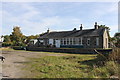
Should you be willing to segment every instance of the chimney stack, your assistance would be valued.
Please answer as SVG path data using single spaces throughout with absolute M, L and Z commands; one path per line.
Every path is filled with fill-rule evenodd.
M 98 26 L 96 21 L 94 26 L 96 30 L 97 28 L 98 30 Z
M 80 30 L 82 30 L 83 26 L 82 28 L 82 24 L 81 23 Z
M 47 33 L 51 32 L 50 31 L 48 27 Z

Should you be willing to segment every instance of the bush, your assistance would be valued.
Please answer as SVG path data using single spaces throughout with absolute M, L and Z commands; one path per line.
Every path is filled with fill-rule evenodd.
M 106 68 L 108 72 L 110 75 L 110 76 L 115 75 L 119 75 L 118 72 L 119 69 L 118 64 L 117 64 L 113 61 L 109 61 L 107 62 L 106 63 Z
M 120 48 L 113 48 L 111 53 L 108 54 L 104 54 L 100 53 L 97 55 L 97 59 L 103 61 L 117 61 L 120 65 Z
M 120 65 L 120 48 L 114 48 L 111 55 L 110 53 L 109 56 L 109 60 L 117 61 Z
M 5 47 L 12 46 L 12 42 L 3 42 L 2 45 L 2 47 Z
M 26 44 L 22 42 L 17 42 L 13 41 L 13 45 L 11 46 L 26 46 Z
M 12 48 L 16 50 L 25 50 L 25 46 L 13 46 Z
M 97 69 L 102 72 L 95 71 L 96 74 L 98 74 L 94 76 L 97 76 L 102 75 L 100 74 L 111 77 L 113 77 L 117 78 L 118 77 L 120 72 L 119 71 L 120 67 L 119 69 L 120 63 L 120 48 L 113 48 L 111 53 L 107 54 L 101 54 L 101 53 L 97 55 L 97 59 L 96 57 L 97 61 L 97 63 L 99 62 L 99 65 L 98 63 L 97 65 L 99 68 Z M 100 67 L 99 66 L 101 66 L 102 64 L 102 67 Z M 106 69 L 103 71 L 101 70 Z M 105 74 L 101 74 L 103 73 L 105 73 Z

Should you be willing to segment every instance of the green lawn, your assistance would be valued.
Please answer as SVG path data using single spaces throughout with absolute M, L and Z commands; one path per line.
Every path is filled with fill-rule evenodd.
M 27 76 L 24 77 L 40 78 L 108 78 L 113 75 L 118 75 L 117 69 L 118 69 L 117 63 L 116 65 L 113 61 L 110 61 L 105 64 L 101 63 L 102 62 L 97 59 L 96 60 L 96 55 L 88 55 L 74 54 L 76 55 L 70 54 L 72 55 L 58 56 L 45 56 L 38 58 L 31 58 L 27 59 L 31 62 L 25 63 L 24 63 L 26 66 L 27 67 L 23 69 L 27 71 Z M 48 54 L 50 53 L 45 53 Z M 53 53 L 56 54 L 58 53 Z M 62 54 L 64 54 L 63 52 Z

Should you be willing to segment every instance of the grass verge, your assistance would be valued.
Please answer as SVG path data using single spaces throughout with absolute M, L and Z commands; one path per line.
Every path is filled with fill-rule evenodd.
M 115 61 L 108 61 L 108 62 L 104 64 L 100 61 L 96 59 L 98 57 L 95 55 L 69 55 L 65 56 L 47 56 L 39 58 L 29 58 L 30 62 L 29 63 L 25 63 L 25 64 L 27 67 L 23 69 L 27 71 L 27 76 L 25 76 L 30 78 L 32 75 L 32 78 L 109 78 L 113 75 L 118 76 L 118 65 L 113 62 Z

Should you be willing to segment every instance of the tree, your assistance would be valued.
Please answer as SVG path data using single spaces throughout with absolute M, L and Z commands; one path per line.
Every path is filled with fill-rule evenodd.
M 2 44 L 3 47 L 11 46 L 12 44 L 11 40 L 9 35 L 2 36 L 4 37 L 4 40 Z
M 101 27 L 106 28 L 109 32 L 110 28 L 104 25 L 99 25 L 99 27 Z
M 109 41 L 111 41 L 111 38 L 109 32 L 110 32 L 110 28 L 104 25 L 99 25 L 99 27 L 101 27 L 106 28 L 108 35 Z
M 8 35 L 4 35 L 6 36 L 2 36 L 4 37 L 4 41 L 2 42 L 11 42 L 10 36 Z
M 25 37 L 22 33 L 20 29 L 20 27 L 16 26 L 13 28 L 13 31 L 11 35 L 10 34 L 11 41 L 12 41 L 14 46 L 18 46 L 22 45 L 25 39 Z
M 115 43 L 115 46 L 120 48 L 120 33 L 116 33 L 114 37 L 115 41 L 114 39 Z

